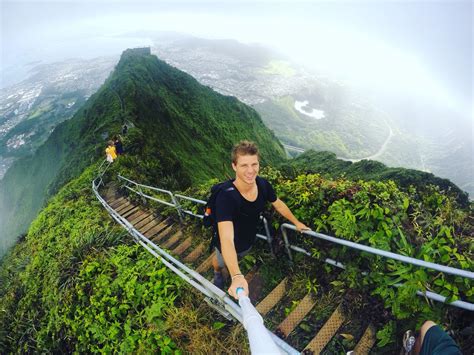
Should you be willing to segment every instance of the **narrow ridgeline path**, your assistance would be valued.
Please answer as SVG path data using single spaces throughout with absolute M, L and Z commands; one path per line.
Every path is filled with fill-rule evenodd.
M 276 257 L 267 250 L 269 246 L 259 241 L 253 252 L 241 262 L 241 267 L 249 284 L 251 300 L 263 318 L 267 328 L 299 352 L 305 354 L 340 353 L 346 350 L 354 350 L 354 354 L 368 354 L 374 345 L 376 329 L 365 312 L 359 312 L 361 308 L 370 308 L 370 312 L 384 312 L 383 307 L 375 307 L 370 300 L 362 300 L 360 295 L 345 291 L 334 291 L 334 287 L 311 287 L 311 271 L 301 265 L 315 263 L 315 261 L 301 263 L 297 268 L 291 265 L 284 255 Z M 125 219 L 144 236 L 159 247 L 166 250 L 173 256 L 212 282 L 213 273 L 211 260 L 214 255 L 209 253 L 209 236 L 196 234 L 177 218 L 161 216 L 158 212 L 121 194 L 111 184 L 102 190 L 102 195 L 109 206 Z M 233 322 L 230 327 L 242 327 L 238 322 Z M 325 279 L 323 283 L 330 286 L 331 279 Z M 324 277 L 337 277 L 337 270 L 332 275 Z M 216 312 L 216 320 L 223 318 Z

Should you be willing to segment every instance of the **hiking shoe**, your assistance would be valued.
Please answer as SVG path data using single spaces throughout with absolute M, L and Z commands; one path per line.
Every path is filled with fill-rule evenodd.
M 223 276 L 221 272 L 215 272 L 214 270 L 214 279 L 213 281 L 214 285 L 222 290 L 224 289 L 224 280 Z
M 409 330 L 407 330 L 404 335 L 402 343 L 403 347 L 402 349 L 401 354 L 405 355 L 409 355 L 414 354 L 414 347 L 416 339 L 415 338 L 413 331 Z

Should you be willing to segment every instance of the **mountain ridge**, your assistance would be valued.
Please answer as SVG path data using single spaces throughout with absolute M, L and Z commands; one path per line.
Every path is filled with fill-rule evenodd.
M 116 70 L 72 119 L 60 125 L 33 158 L 21 162 L 22 167 L 9 177 L 10 186 L 1 185 L 0 197 L 17 183 L 28 187 L 14 191 L 24 205 L 33 196 L 38 199 L 35 206 L 29 206 L 31 215 L 51 196 L 30 227 L 27 234 L 0 263 L 0 305 L 6 316 L 0 318 L 0 349 L 23 351 L 86 352 L 139 352 L 157 348 L 164 352 L 182 349 L 206 349 L 191 341 L 203 338 L 210 349 L 216 343 L 229 345 L 218 336 L 226 334 L 207 307 L 204 311 L 212 321 L 205 326 L 185 317 L 179 324 L 172 315 L 188 315 L 201 305 L 176 310 L 173 306 L 187 297 L 196 298 L 161 262 L 134 243 L 132 238 L 110 217 L 92 192 L 91 185 L 104 154 L 104 139 L 119 131 L 124 121 L 131 127 L 123 139 L 126 153 L 111 164 L 105 178 L 109 180 L 120 174 L 144 184 L 181 192 L 188 187 L 201 190 L 199 195 L 191 193 L 185 195 L 206 198 L 214 178 L 221 179 L 231 172 L 229 150 L 236 141 L 243 138 L 255 140 L 262 150 L 262 173 L 299 219 L 318 231 L 371 246 L 472 271 L 472 207 L 461 209 L 453 198 L 437 188 L 419 191 L 415 188 L 401 189 L 392 181 L 351 181 L 344 178 L 326 179 L 320 175 L 305 172 L 312 167 L 320 173 L 336 172 L 346 166 L 355 167 L 354 173 L 384 173 L 384 164 L 372 161 L 353 164 L 335 159 L 334 153 L 322 152 L 318 167 L 316 159 L 285 161 L 282 148 L 271 131 L 265 127 L 256 112 L 232 97 L 222 96 L 199 84 L 192 78 L 150 55 L 131 50 L 125 52 Z M 289 291 L 318 293 L 331 286 L 329 294 L 347 294 L 355 300 L 365 292 L 377 297 L 366 300 L 373 316 L 377 311 L 377 320 L 380 351 L 398 348 L 397 340 L 402 338 L 402 327 L 414 327 L 425 316 L 461 331 L 466 317 L 453 317 L 447 305 L 434 305 L 415 295 L 417 289 L 430 289 L 452 300 L 461 298 L 472 302 L 474 297 L 469 281 L 387 262 L 380 258 L 372 259 L 364 253 L 356 255 L 338 247 L 330 248 L 313 239 L 297 237 L 295 241 L 311 251 L 311 262 L 301 264 L 297 258 L 294 269 L 285 269 L 285 276 L 297 277 L 299 286 Z M 323 262 L 326 256 L 344 263 L 347 269 L 336 272 Z M 196 222 L 194 237 L 207 241 L 200 222 Z M 147 204 L 146 209 L 167 218 L 169 213 Z M 338 277 L 329 285 L 325 285 L 323 273 Z M 231 348 L 241 349 L 244 340 L 234 340 Z M 201 336 L 182 336 L 207 327 Z M 398 292 L 391 286 L 397 282 L 404 283 Z M 257 246 L 249 257 L 258 260 Z M 469 335 L 464 335 L 464 347 L 469 347 Z M 366 274 L 361 272 L 368 264 L 373 268 Z M 407 172 L 401 169 L 402 177 L 413 178 Z M 13 206 L 10 216 L 20 211 Z M 275 264 L 265 263 L 271 272 Z M 178 334 L 169 330 L 180 327 Z M 34 195 L 34 190 L 41 190 L 42 194 Z M 302 163 L 295 168 L 291 164 L 296 162 Z M 292 302 L 282 307 L 295 307 Z M 282 171 L 272 168 L 281 165 Z
M 279 167 L 292 177 L 302 173 L 317 173 L 334 178 L 342 176 L 349 179 L 353 179 L 382 181 L 393 180 L 401 188 L 408 190 L 411 186 L 415 187 L 418 191 L 423 191 L 430 185 L 436 186 L 446 194 L 453 196 L 463 208 L 467 208 L 470 204 L 468 194 L 462 190 L 448 179 L 438 177 L 431 173 L 421 171 L 413 169 L 388 167 L 384 164 L 380 162 L 372 160 L 362 160 L 354 163 L 349 161 L 338 159 L 335 153 L 320 151 L 308 150 L 289 161 L 281 164 Z
M 101 88 L 77 111 L 73 118 L 58 125 L 47 140 L 32 156 L 16 162 L 7 172 L 0 184 L 0 212 L 3 229 L 1 239 L 4 243 L 10 235 L 18 235 L 25 232 L 29 224 L 46 200 L 68 181 L 81 173 L 84 168 L 101 157 L 105 148 L 104 137 L 110 137 L 119 132 L 123 123 L 128 121 L 133 126 L 125 139 L 129 155 L 123 158 L 123 167 L 143 180 L 153 182 L 161 178 L 165 186 L 184 187 L 196 181 L 202 181 L 210 177 L 222 178 L 231 171 L 228 161 L 230 148 L 239 139 L 252 139 L 261 145 L 263 164 L 274 163 L 284 160 L 284 150 L 271 131 L 266 128 L 256 112 L 235 98 L 223 96 L 200 84 L 191 76 L 172 67 L 154 56 L 135 50 L 126 50 L 112 73 Z

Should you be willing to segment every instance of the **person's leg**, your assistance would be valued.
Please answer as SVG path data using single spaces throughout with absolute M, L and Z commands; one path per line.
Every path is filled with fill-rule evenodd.
M 419 351 L 420 355 L 462 355 L 459 347 L 451 336 L 442 328 L 438 325 L 431 321 L 426 321 L 422 326 L 420 330 L 420 334 Z
M 212 260 L 212 264 L 215 272 L 222 272 L 222 268 L 220 267 L 217 255 L 217 253 L 216 253 L 213 258 Z
M 223 290 L 224 284 L 224 279 L 229 277 L 227 269 L 225 269 L 225 263 L 222 255 L 220 251 L 215 247 L 215 255 L 212 261 L 214 272 L 214 285 L 215 285 Z M 250 252 L 251 248 L 249 249 L 237 254 L 238 260 L 242 258 Z
M 214 285 L 221 289 L 225 288 L 224 287 L 224 277 L 222 271 L 225 265 L 221 252 L 216 248 L 215 249 L 215 254 L 213 260 L 212 258 L 212 262 L 214 270 L 214 279 L 213 281 Z
M 437 324 L 433 322 L 428 320 L 429 321 L 425 321 L 420 329 L 420 334 L 416 341 L 415 346 L 415 354 L 419 354 L 421 350 L 423 342 L 424 339 L 426 334 L 430 328 L 436 325 Z

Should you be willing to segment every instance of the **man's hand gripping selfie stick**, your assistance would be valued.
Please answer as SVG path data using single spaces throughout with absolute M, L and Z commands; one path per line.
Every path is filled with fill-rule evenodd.
M 264 325 L 262 317 L 251 303 L 249 297 L 243 294 L 244 289 L 240 286 L 236 291 L 239 304 L 242 310 L 243 320 L 243 324 L 247 332 L 250 346 L 251 354 L 255 355 L 259 354 L 281 354 L 279 349 L 271 337 L 269 332 Z M 242 295 L 238 295 L 242 293 Z

